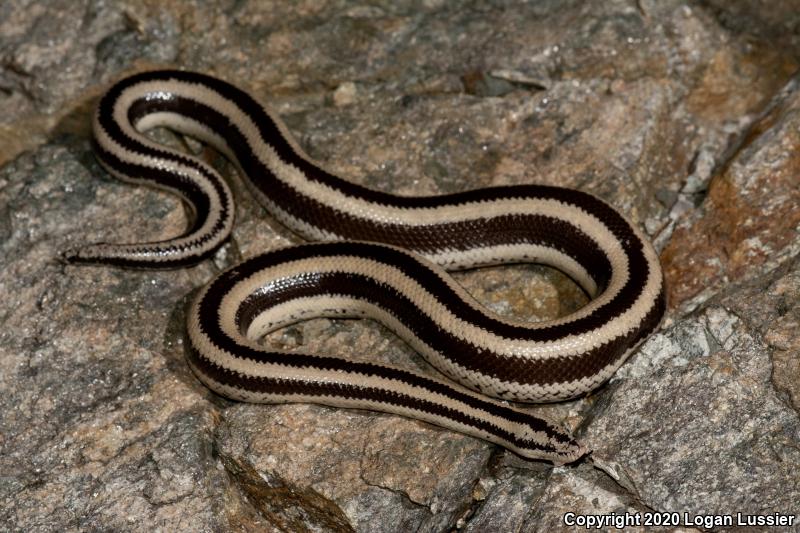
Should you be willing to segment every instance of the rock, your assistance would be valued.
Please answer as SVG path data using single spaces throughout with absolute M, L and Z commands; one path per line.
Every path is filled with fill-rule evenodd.
M 667 1 L 403 2 L 160 2 L 157 10 L 136 2 L 9 0 L 0 6 L 0 294 L 0 521 L 10 531 L 119 530 L 210 531 L 548 531 L 565 529 L 572 518 L 644 517 L 672 511 L 688 518 L 743 513 L 799 515 L 800 254 L 797 159 L 800 125 L 798 11 L 791 0 L 773 2 Z M 228 402 L 198 383 L 184 362 L 184 309 L 193 292 L 221 269 L 263 251 L 299 240 L 266 216 L 225 160 L 198 144 L 162 130 L 153 138 L 199 155 L 231 179 L 237 198 L 237 225 L 231 240 L 212 260 L 188 269 L 160 272 L 65 266 L 59 252 L 82 243 L 166 238 L 182 231 L 188 219 L 180 202 L 162 193 L 121 184 L 105 174 L 92 158 L 88 135 L 92 107 L 108 83 L 126 74 L 161 65 L 209 72 L 239 85 L 277 109 L 308 153 L 356 183 L 400 194 L 438 194 L 492 185 L 538 182 L 574 187 L 600 195 L 646 229 L 662 252 L 671 307 L 663 326 L 605 387 L 577 401 L 529 408 L 563 424 L 595 452 L 580 464 L 561 467 L 526 461 L 481 441 L 403 418 L 307 405 L 262 406 Z M 456 274 L 474 296 L 499 314 L 539 320 L 562 316 L 584 305 L 587 299 L 568 278 L 545 267 L 523 265 Z M 265 342 L 291 350 L 311 350 L 426 369 L 420 357 L 378 325 L 358 321 L 312 320 L 269 335 Z M 690 521 L 664 530 L 701 530 L 702 522 Z
M 626 366 L 616 377 L 611 391 L 595 406 L 584 441 L 590 442 L 596 456 L 610 462 L 630 480 L 634 493 L 648 508 L 691 515 L 748 513 L 757 514 L 767 509 L 785 512 L 794 508 L 800 493 L 794 466 L 800 459 L 796 444 L 800 436 L 800 424 L 795 407 L 788 403 L 773 379 L 773 350 L 763 340 L 747 318 L 739 318 L 730 300 L 723 299 L 651 338 L 633 363 Z M 736 295 L 736 299 L 752 297 L 767 287 L 755 286 Z M 624 413 L 625 422 L 620 424 L 620 413 Z
M 759 119 L 750 126 L 747 136 L 737 145 L 733 156 L 709 184 L 707 198 L 701 209 L 685 218 L 677 228 L 663 255 L 664 267 L 669 278 L 676 281 L 669 286 L 672 305 L 695 306 L 730 283 L 760 275 L 797 256 L 800 251 L 800 211 L 796 208 L 800 200 L 800 157 L 796 148 L 800 145 L 800 77 L 795 77 L 782 91 Z

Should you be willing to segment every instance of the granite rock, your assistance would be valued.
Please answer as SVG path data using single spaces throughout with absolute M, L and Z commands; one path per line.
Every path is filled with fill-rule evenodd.
M 706 0 L 521 1 L 503 0 L 367 2 L 348 0 L 281 2 L 201 1 L 7 0 L 0 4 L 0 342 L 0 527 L 10 531 L 568 531 L 564 515 L 641 516 L 651 512 L 799 514 L 800 254 L 797 157 L 800 135 L 798 3 Z M 195 379 L 184 362 L 184 307 L 193 293 L 226 265 L 299 239 L 266 216 L 223 157 L 168 131 L 153 131 L 154 138 L 202 157 L 229 178 L 237 198 L 237 224 L 232 239 L 212 259 L 192 268 L 160 272 L 65 266 L 59 252 L 82 243 L 167 238 L 183 230 L 188 219 L 179 201 L 156 191 L 126 186 L 107 176 L 93 159 L 88 141 L 91 109 L 107 84 L 127 74 L 162 65 L 210 72 L 247 89 L 280 112 L 306 151 L 332 169 L 364 185 L 401 194 L 435 194 L 491 185 L 538 182 L 581 188 L 617 205 L 648 233 L 661 252 L 671 298 L 668 318 L 607 386 L 577 401 L 528 408 L 561 423 L 595 451 L 588 460 L 562 468 L 523 460 L 486 443 L 401 417 L 304 405 L 264 406 L 233 403 L 212 394 Z M 571 280 L 548 268 L 526 265 L 457 273 L 457 280 L 495 312 L 536 321 L 563 315 L 587 302 Z M 268 335 L 266 344 L 426 369 L 426 362 L 381 327 L 368 322 L 319 319 Z

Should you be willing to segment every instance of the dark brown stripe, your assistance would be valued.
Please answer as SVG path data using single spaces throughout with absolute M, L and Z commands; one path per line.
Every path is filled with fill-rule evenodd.
M 533 430 L 545 432 L 549 437 L 559 439 L 563 438 L 560 433 L 536 417 L 459 392 L 441 383 L 403 370 L 370 363 L 349 361 L 336 357 L 314 355 L 310 354 L 286 353 L 256 350 L 248 346 L 241 345 L 222 331 L 218 314 L 222 298 L 227 294 L 227 290 L 216 283 L 217 279 L 207 289 L 198 306 L 198 314 L 200 330 L 212 343 L 220 349 L 241 358 L 250 359 L 257 362 L 272 363 L 294 368 L 312 367 L 321 370 L 346 372 L 379 377 L 409 384 L 442 395 L 470 406 L 519 423 L 529 425 Z M 238 267 L 228 271 L 232 279 L 238 278 Z
M 348 256 L 366 259 L 387 265 L 400 271 L 405 275 L 418 282 L 455 316 L 499 336 L 537 342 L 553 341 L 571 334 L 581 334 L 596 329 L 606 323 L 610 317 L 625 311 L 630 304 L 625 297 L 613 299 L 590 315 L 564 324 L 559 324 L 533 329 L 506 323 L 487 315 L 463 301 L 437 273 L 408 254 L 395 249 L 372 243 L 343 241 L 339 242 L 303 244 L 271 251 L 242 262 L 235 270 L 225 273 L 213 282 L 227 289 L 239 280 L 252 275 L 259 271 L 282 263 L 319 257 Z
M 370 278 L 350 273 L 327 273 L 282 280 L 280 285 L 269 291 L 261 291 L 248 298 L 243 304 L 240 312 L 242 329 L 246 330 L 249 324 L 259 311 L 293 299 L 321 295 L 343 296 L 372 303 L 383 309 L 393 316 L 433 350 L 452 360 L 461 367 L 510 383 L 555 385 L 593 376 L 622 357 L 628 349 L 653 330 L 658 323 L 662 312 L 660 300 L 637 327 L 593 350 L 567 357 L 542 359 L 527 359 L 497 355 L 490 350 L 472 344 L 438 327 L 435 321 L 418 309 L 414 302 L 398 291 L 387 287 Z
M 227 218 L 232 216 L 232 204 L 221 183 L 198 166 L 198 170 L 204 173 L 216 190 L 222 207 L 219 219 L 211 230 L 182 245 L 165 245 L 161 242 L 132 244 L 116 243 L 107 245 L 114 246 L 124 246 L 132 249 L 133 253 L 152 254 L 157 251 L 161 259 L 156 261 L 150 257 L 141 260 L 131 257 L 84 257 L 79 254 L 80 250 L 67 253 L 64 257 L 66 261 L 73 263 L 100 263 L 133 268 L 172 268 L 191 265 L 211 256 L 217 251 L 215 247 L 200 253 L 186 253 L 215 237 L 225 228 Z M 123 161 L 101 147 L 93 140 L 94 153 L 106 166 L 131 177 L 151 182 L 160 186 L 170 188 L 179 193 L 189 205 L 193 215 L 189 227 L 178 239 L 198 230 L 206 222 L 210 211 L 209 206 L 210 201 L 205 192 L 196 186 L 193 182 L 178 174 L 160 168 L 134 164 Z M 177 259 L 171 258 L 173 254 L 181 256 Z M 100 246 L 107 243 L 95 243 Z
M 237 322 L 244 331 L 256 315 L 263 310 L 293 299 L 319 295 L 339 295 L 373 303 L 387 311 L 436 352 L 443 354 L 462 367 L 510 383 L 553 385 L 591 377 L 622 357 L 628 349 L 656 327 L 663 312 L 663 301 L 658 301 L 642 322 L 623 335 L 590 351 L 568 357 L 541 359 L 527 359 L 497 355 L 491 351 L 472 344 L 440 328 L 433 319 L 418 309 L 413 301 L 404 294 L 371 278 L 348 272 L 302 274 L 264 287 L 244 300 L 237 312 Z M 540 340 L 542 330 L 532 330 L 499 322 L 478 312 L 463 301 L 441 280 L 432 276 L 421 279 L 417 272 L 408 272 L 412 259 L 404 254 L 375 245 L 344 243 L 334 243 L 326 245 L 305 245 L 307 257 L 327 256 L 338 250 L 341 255 L 362 257 L 392 265 L 403 264 L 407 273 L 449 308 L 455 315 L 499 336 L 524 340 Z M 256 271 L 277 264 L 272 260 L 277 254 L 269 253 L 245 262 L 236 268 L 236 279 L 244 279 L 246 271 Z M 234 280 L 222 280 L 218 286 L 215 281 L 206 297 L 212 300 L 221 299 L 235 284 Z M 221 339 L 222 347 L 230 351 L 236 347 L 225 345 Z M 297 249 L 292 247 L 292 257 L 298 258 Z M 209 303 L 208 310 L 214 309 L 214 303 Z M 422 272 L 430 272 L 423 264 Z M 251 265 L 254 260 L 259 266 Z
M 407 197 L 376 191 L 338 178 L 300 157 L 291 147 L 262 106 L 247 93 L 228 83 L 210 76 L 191 72 L 165 70 L 141 73 L 122 80 L 110 89 L 101 103 L 101 122 L 111 117 L 103 116 L 109 107 L 103 104 L 113 103 L 126 88 L 141 82 L 167 80 L 173 80 L 194 84 L 199 84 L 217 92 L 247 114 L 258 128 L 263 140 L 274 147 L 282 159 L 296 166 L 311 180 L 320 182 L 347 195 L 385 205 L 408 208 L 449 206 L 482 201 L 491 201 L 511 197 L 518 198 L 531 197 L 556 200 L 579 208 L 603 221 L 613 234 L 623 243 L 638 240 L 629 225 L 620 214 L 608 205 L 591 195 L 576 190 L 540 185 L 524 185 L 509 187 L 490 187 L 441 196 Z M 201 110 L 220 115 L 202 104 L 172 95 L 151 95 L 147 102 L 156 105 L 173 105 L 177 107 L 176 112 L 186 112 L 191 118 L 205 123 L 209 119 L 217 124 L 212 129 L 227 132 L 236 129 L 228 119 L 192 113 Z M 132 110 L 132 118 L 142 111 Z M 238 142 L 231 142 L 231 146 L 236 150 Z
M 532 214 L 515 214 L 472 220 L 434 224 L 420 228 L 397 224 L 383 224 L 357 218 L 303 195 L 275 176 L 251 151 L 243 134 L 230 120 L 213 109 L 193 100 L 171 95 L 137 100 L 131 105 L 129 119 L 135 123 L 148 113 L 159 111 L 167 111 L 191 117 L 201 122 L 227 140 L 250 184 L 288 215 L 314 226 L 332 232 L 344 239 L 381 242 L 426 254 L 433 254 L 443 250 L 466 250 L 508 244 L 536 244 L 556 249 L 573 258 L 588 271 L 600 289 L 605 287 L 611 275 L 611 265 L 603 252 L 592 238 L 570 223 L 556 218 Z M 524 198 L 526 194 L 535 194 L 527 187 L 507 187 L 483 191 L 488 195 L 479 199 Z M 124 138 L 119 143 L 135 151 Z
M 531 440 L 519 439 L 513 434 L 489 422 L 433 402 L 403 394 L 393 390 L 355 386 L 341 383 L 296 381 L 284 378 L 260 377 L 245 375 L 219 366 L 209 361 L 189 343 L 186 356 L 195 368 L 218 383 L 256 393 L 286 395 L 299 394 L 319 397 L 322 404 L 324 397 L 338 397 L 356 400 L 365 400 L 390 405 L 397 405 L 449 419 L 497 436 L 521 449 L 538 450 L 559 454 L 553 445 L 543 445 Z M 388 379 L 424 389 L 516 423 L 528 425 L 532 431 L 540 432 L 558 443 L 560 447 L 579 447 L 575 442 L 557 431 L 543 420 L 525 413 L 485 402 L 436 382 L 401 370 L 364 363 L 347 362 L 340 359 L 302 354 L 286 354 L 271 352 L 258 352 L 261 362 L 268 362 L 295 368 L 310 367 L 333 371 L 343 371 Z

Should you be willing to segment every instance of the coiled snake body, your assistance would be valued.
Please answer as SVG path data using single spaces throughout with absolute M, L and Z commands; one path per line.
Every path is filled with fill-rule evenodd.
M 563 188 L 531 185 L 486 188 L 442 196 L 418 197 L 398 196 L 362 187 L 324 170 L 302 151 L 279 118 L 242 90 L 211 76 L 181 71 L 157 71 L 134 75 L 115 84 L 100 101 L 94 121 L 94 145 L 101 164 L 117 177 L 179 193 L 194 214 L 193 223 L 184 235 L 159 243 L 95 244 L 66 253 L 68 261 L 110 263 L 124 266 L 166 268 L 195 263 L 212 254 L 229 235 L 235 216 L 230 188 L 211 167 L 197 159 L 154 143 L 139 132 L 162 125 L 209 143 L 235 163 L 250 189 L 270 214 L 307 240 L 321 242 L 269 251 L 223 272 L 199 293 L 188 314 L 189 364 L 200 380 L 216 392 L 233 399 L 267 403 L 306 402 L 383 411 L 416 418 L 496 443 L 526 457 L 566 464 L 580 457 L 587 451 L 556 426 L 501 401 L 551 401 L 575 397 L 605 382 L 639 343 L 656 328 L 665 310 L 664 286 L 657 255 L 642 233 L 612 207 L 587 193 Z M 570 275 L 593 299 L 585 308 L 556 320 L 530 324 L 499 317 L 478 305 L 445 271 L 509 262 L 534 262 L 550 265 Z M 304 319 L 322 316 L 370 317 L 388 326 L 451 380 L 372 363 L 355 362 L 328 355 L 290 353 L 261 346 L 254 340 L 270 331 Z

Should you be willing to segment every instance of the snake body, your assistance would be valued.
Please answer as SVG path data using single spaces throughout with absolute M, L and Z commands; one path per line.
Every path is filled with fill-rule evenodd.
M 66 253 L 67 260 L 151 268 L 174 267 L 198 262 L 214 253 L 232 231 L 234 212 L 231 191 L 216 171 L 204 162 L 151 141 L 140 132 L 161 125 L 207 142 L 227 156 L 237 167 L 254 195 L 272 216 L 309 241 L 317 242 L 267 252 L 226 270 L 199 292 L 189 311 L 187 321 L 189 365 L 201 381 L 217 393 L 237 400 L 271 403 L 304 402 L 388 412 L 416 418 L 502 445 L 522 456 L 562 464 L 578 459 L 587 451 L 561 429 L 503 401 L 550 401 L 571 398 L 596 388 L 614 373 L 635 347 L 657 327 L 665 310 L 664 285 L 657 255 L 642 233 L 610 205 L 585 192 L 543 185 L 495 187 L 431 197 L 398 196 L 359 186 L 322 168 L 300 149 L 279 117 L 242 90 L 211 76 L 182 71 L 153 71 L 120 80 L 101 99 L 94 118 L 94 147 L 100 163 L 117 178 L 167 189 L 182 196 L 194 217 L 185 235 L 155 243 L 89 245 Z M 500 317 L 480 306 L 445 271 L 512 262 L 532 262 L 550 265 L 570 275 L 593 299 L 579 311 L 556 320 L 529 324 Z M 372 318 L 388 326 L 450 379 L 373 363 L 349 361 L 338 357 L 266 348 L 255 341 L 262 335 L 298 321 L 320 316 Z

